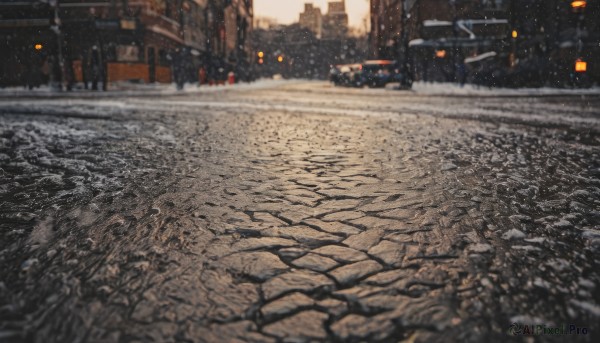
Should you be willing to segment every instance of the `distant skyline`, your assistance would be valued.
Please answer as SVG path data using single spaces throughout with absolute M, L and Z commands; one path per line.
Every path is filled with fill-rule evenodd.
M 299 14 L 304 11 L 304 3 L 313 3 L 314 6 L 320 8 L 322 13 L 326 15 L 327 9 L 327 3 L 332 0 L 254 0 L 254 14 L 255 18 L 260 17 L 266 17 L 274 19 L 281 24 L 289 24 L 298 22 Z M 349 25 L 362 31 L 365 29 L 363 20 L 368 18 L 369 8 L 369 0 L 346 0 L 346 11 L 349 17 Z

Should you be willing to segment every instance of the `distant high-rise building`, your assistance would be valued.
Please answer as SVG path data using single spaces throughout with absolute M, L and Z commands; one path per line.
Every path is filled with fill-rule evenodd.
M 342 1 L 333 1 L 328 3 L 328 14 L 346 14 L 345 7 L 345 0 L 340 0 Z
M 322 20 L 322 14 L 320 8 L 316 7 L 311 3 L 305 3 L 305 8 L 304 12 L 300 14 L 299 22 L 300 26 L 307 28 L 315 34 L 317 38 L 321 39 L 323 27 Z
M 348 16 L 346 12 L 345 4 L 345 0 L 339 1 L 333 1 L 328 3 L 328 11 L 324 18 L 323 23 L 323 38 L 328 39 L 337 39 L 342 38 L 346 36 L 348 31 Z
M 254 28 L 257 29 L 261 29 L 266 30 L 270 29 L 279 25 L 276 19 L 267 17 L 255 17 L 254 20 Z

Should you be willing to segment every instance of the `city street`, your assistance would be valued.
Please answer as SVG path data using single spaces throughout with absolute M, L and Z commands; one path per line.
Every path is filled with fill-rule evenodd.
M 600 337 L 600 93 L 561 92 L 530 94 L 513 91 L 448 93 L 336 88 L 325 82 L 279 80 L 185 92 L 124 92 L 36 97 L 0 95 L 0 342 L 442 342 L 597 342 Z M 523 337 L 523 326 L 535 325 L 557 332 Z M 557 335 L 563 326 L 569 335 Z

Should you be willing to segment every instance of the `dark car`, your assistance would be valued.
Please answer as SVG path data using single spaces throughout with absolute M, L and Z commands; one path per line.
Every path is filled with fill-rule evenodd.
M 347 64 L 345 65 L 337 65 L 333 67 L 330 71 L 329 78 L 336 86 L 357 87 L 362 86 L 362 64 Z
M 330 82 L 333 82 L 335 86 L 338 86 L 342 84 L 342 73 L 341 69 L 343 65 L 332 65 L 329 72 L 329 78 Z
M 396 62 L 391 60 L 370 60 L 362 64 L 362 84 L 371 87 L 384 87 L 389 83 L 398 83 L 403 81 L 403 76 L 400 72 L 400 68 Z
M 345 85 L 351 87 L 362 87 L 363 83 L 362 72 L 363 68 L 362 64 L 351 64 L 346 66 L 348 67 L 344 75 Z

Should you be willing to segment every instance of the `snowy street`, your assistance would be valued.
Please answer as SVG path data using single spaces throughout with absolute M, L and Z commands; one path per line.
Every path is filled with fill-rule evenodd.
M 581 334 L 569 334 L 568 341 L 593 342 L 600 338 L 600 92 L 596 89 L 580 91 L 505 91 L 418 84 L 411 90 L 335 88 L 326 82 L 277 80 L 237 86 L 195 89 L 130 91 L 62 95 L 0 92 L 0 342 L 265 342 L 346 341 L 421 342 L 534 341 L 509 333 L 510 325 L 576 326 Z M 564 336 L 543 335 L 537 341 L 564 341 Z

